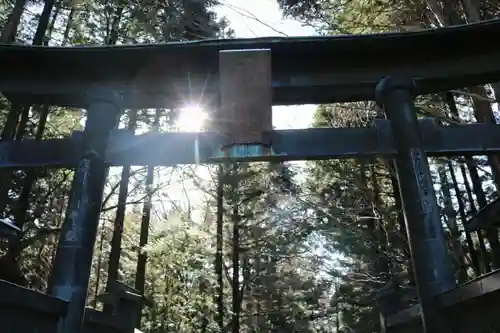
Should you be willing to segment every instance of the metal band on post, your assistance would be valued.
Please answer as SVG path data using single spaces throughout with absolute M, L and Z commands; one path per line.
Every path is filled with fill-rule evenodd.
M 437 203 L 429 166 L 417 120 L 413 102 L 414 81 L 410 79 L 400 79 L 389 77 L 383 80 L 378 84 L 376 92 L 377 100 L 385 109 L 387 117 L 390 121 L 395 143 L 398 153 L 395 161 L 406 226 L 421 306 L 423 326 L 426 333 L 442 333 L 447 332 L 443 322 L 438 314 L 434 297 L 455 287 L 455 281 L 442 227 Z
M 65 220 L 63 224 L 54 266 L 53 277 L 52 295 L 69 302 L 67 312 L 59 324 L 58 333 L 80 333 L 82 327 L 91 265 L 95 240 L 100 216 L 103 191 L 107 174 L 107 169 L 104 159 L 109 137 L 116 126 L 120 115 L 120 100 L 119 95 L 108 91 L 98 91 L 88 96 L 89 100 L 86 124 L 83 134 L 83 144 L 82 157 L 76 168 L 73 183 L 73 188 Z

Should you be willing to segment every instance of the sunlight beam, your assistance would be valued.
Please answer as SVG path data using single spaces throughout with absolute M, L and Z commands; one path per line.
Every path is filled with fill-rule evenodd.
M 180 109 L 180 112 L 176 124 L 179 130 L 187 132 L 200 132 L 206 124 L 207 118 L 208 120 L 208 115 L 201 106 L 194 104 L 188 105 Z

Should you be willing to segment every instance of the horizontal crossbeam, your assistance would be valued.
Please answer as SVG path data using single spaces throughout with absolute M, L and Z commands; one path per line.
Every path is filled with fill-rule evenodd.
M 321 128 L 290 130 L 279 130 L 269 133 L 275 155 L 253 158 L 252 161 L 286 161 L 352 158 L 377 155 L 392 156 L 396 151 L 389 122 L 385 120 L 377 120 L 371 128 Z M 155 133 L 135 135 L 125 131 L 114 133 L 111 137 L 106 159 L 110 165 L 138 165 L 169 166 L 195 163 L 195 140 L 199 141 L 199 162 L 204 163 L 217 163 L 211 158 L 223 139 L 219 135 L 212 133 Z M 431 156 L 474 155 L 482 155 L 500 151 L 500 125 L 474 124 L 451 128 L 439 126 L 431 120 L 423 120 L 420 124 L 426 152 Z M 81 142 L 77 134 L 72 138 L 36 141 L 32 140 L 17 141 L 5 141 L 0 143 L 0 168 L 17 168 L 37 166 L 45 166 L 62 167 L 75 165 L 81 156 Z
M 314 104 L 366 100 L 373 100 L 376 84 L 386 76 L 409 76 L 416 79 L 418 94 L 456 89 L 481 83 L 496 82 L 500 77 L 500 43 L 490 43 L 497 38 L 500 30 L 500 20 L 493 20 L 470 25 L 407 33 L 318 37 L 274 38 L 264 38 L 237 40 L 212 40 L 195 42 L 105 47 L 73 47 L 69 48 L 9 45 L 0 45 L 0 90 L 10 99 L 25 104 L 42 104 L 81 107 L 86 107 L 85 94 L 99 86 L 121 93 L 124 98 L 124 108 L 143 108 L 168 107 L 192 101 L 211 104 L 220 93 L 218 59 L 220 50 L 271 49 L 273 105 Z M 434 52 L 427 52 L 430 44 Z
M 497 270 L 468 282 L 436 297 L 436 301 L 450 326 L 452 332 L 462 333 L 477 332 L 486 332 L 486 327 L 498 327 L 499 320 L 498 315 L 500 308 L 499 304 L 495 301 L 500 294 L 500 270 Z M 420 318 L 420 305 L 417 304 L 396 314 L 391 315 L 386 318 L 387 328 L 386 333 L 393 333 L 422 332 L 422 328 Z

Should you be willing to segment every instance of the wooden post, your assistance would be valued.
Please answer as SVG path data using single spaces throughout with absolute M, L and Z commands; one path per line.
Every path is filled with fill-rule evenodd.
M 225 156 L 230 154 L 234 157 L 246 157 L 253 152 L 269 150 L 271 143 L 266 133 L 272 130 L 272 101 L 271 72 L 271 51 L 267 49 L 252 49 L 248 50 L 225 50 L 219 52 L 219 62 L 221 105 L 214 118 L 214 123 L 216 131 L 224 136 L 224 142 L 221 148 Z M 259 146 L 261 150 L 255 149 L 255 146 Z M 247 149 L 241 149 L 243 145 Z

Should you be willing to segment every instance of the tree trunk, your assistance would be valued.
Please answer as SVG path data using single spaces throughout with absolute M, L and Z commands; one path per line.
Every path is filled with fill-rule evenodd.
M 49 40 L 50 40 L 51 36 L 53 31 L 62 6 L 62 0 L 60 1 L 58 1 L 55 3 L 54 12 L 52 16 L 52 18 L 48 26 L 46 34 Z
M 118 197 L 118 201 L 115 218 L 109 259 L 108 264 L 108 274 L 106 287 L 106 291 L 110 290 L 112 283 L 118 281 L 119 277 L 119 264 L 121 253 L 121 247 L 125 216 L 126 208 L 126 203 L 128 195 L 128 189 L 131 169 L 129 165 L 124 165 L 122 168 Z M 128 129 L 130 132 L 134 133 L 137 125 L 137 110 L 130 110 Z M 112 312 L 112 305 L 108 304 L 107 303 L 104 307 L 104 312 Z
M 19 115 L 24 113 L 25 109 L 22 105 L 13 103 L 8 114 L 6 122 L 2 132 L 1 139 L 4 140 L 10 140 L 14 139 L 15 133 L 19 118 Z M 0 170 L 0 214 L 4 212 L 6 208 L 10 201 L 8 194 L 12 184 L 12 172 L 9 170 Z
M 110 32 L 106 41 L 107 46 L 108 45 L 114 45 L 117 43 L 119 35 L 119 27 L 122 16 L 123 14 L 124 8 L 123 4 L 116 9 L 116 10 L 111 26 Z
M 8 44 L 13 43 L 15 39 L 22 15 L 24 11 L 24 8 L 27 3 L 27 0 L 16 0 L 14 7 L 7 20 L 7 22 L 0 36 L 0 42 Z
M 446 166 L 441 162 L 438 167 L 438 171 L 441 184 L 441 189 L 444 201 L 444 211 L 448 229 L 450 230 L 451 240 L 451 245 L 454 259 L 458 265 L 458 282 L 462 283 L 468 280 L 467 270 L 464 255 L 460 241 L 460 234 L 456 219 L 456 213 L 454 209 L 452 201 L 449 181 L 446 172 Z
M 456 177 L 455 173 L 455 169 L 451 161 L 448 162 L 448 167 L 455 192 L 455 196 L 457 200 L 458 204 L 459 212 L 462 223 L 465 227 L 467 221 L 467 217 L 465 207 L 462 198 L 462 194 L 459 187 Z M 471 265 L 474 271 L 476 278 L 481 274 L 481 270 L 479 262 L 479 257 L 474 245 L 471 235 L 464 226 L 464 231 L 466 238 L 468 249 L 471 259 Z
M 139 246 L 135 280 L 135 289 L 142 295 L 144 295 L 145 291 L 146 267 L 148 256 L 144 249 L 148 243 L 151 214 L 153 192 L 154 174 L 154 167 L 148 165 L 145 185 L 146 191 L 146 197 L 144 202 L 141 222 Z M 160 121 L 161 109 L 156 109 L 155 118 L 155 124 L 154 131 L 159 131 Z M 138 322 L 140 322 L 141 317 L 141 313 L 137 313 Z
M 16 132 L 14 138 L 14 140 L 22 140 L 25 134 L 27 125 L 29 120 L 29 117 L 31 109 L 30 107 L 24 107 L 21 113 L 21 118 L 18 124 L 17 125 Z
M 483 266 L 482 272 L 485 273 L 491 271 L 491 257 L 485 245 L 484 239 L 485 235 L 483 229 L 476 232 L 480 249 L 481 258 L 481 262 Z M 468 178 L 467 172 L 465 166 L 461 163 L 460 168 L 462 176 L 466 190 L 467 195 L 469 199 L 470 207 L 470 211 L 473 215 L 477 213 L 477 210 L 472 191 Z M 466 161 L 467 165 L 472 165 L 475 163 L 471 157 L 466 157 Z
M 391 262 L 388 251 L 389 247 L 388 235 L 385 226 L 384 228 L 385 219 L 375 219 L 377 240 L 380 248 L 380 254 L 377 260 L 377 272 L 382 275 L 383 280 L 388 279 L 391 272 Z M 371 178 L 370 180 L 373 191 L 371 200 L 373 204 L 373 213 L 377 213 L 381 212 L 384 206 L 381 196 L 381 192 L 379 182 L 376 175 L 376 167 L 378 160 L 373 158 L 371 161 Z
M 233 226 L 232 237 L 232 313 L 232 333 L 239 333 L 240 329 L 240 310 L 241 306 L 240 291 L 240 276 L 239 272 L 240 268 L 239 266 L 240 256 L 240 219 L 237 200 L 234 197 L 237 190 L 237 185 L 238 169 L 236 164 L 234 164 L 231 177 L 232 192 L 231 194 L 232 198 L 231 202 L 232 206 L 232 222 Z
M 398 241 L 398 246 L 401 246 L 401 249 L 406 259 L 407 267 L 402 269 L 407 271 L 406 272 L 410 287 L 411 286 L 415 286 L 414 272 L 412 267 L 411 254 L 409 248 L 408 240 L 404 218 L 402 203 L 400 193 L 399 184 L 396 176 L 396 172 L 393 163 L 387 163 L 390 174 L 391 183 L 393 190 L 393 194 L 395 202 L 395 207 L 394 207 L 397 212 L 397 220 L 398 232 L 400 241 Z
M 65 28 L 63 35 L 62 44 L 63 46 L 67 44 L 69 41 L 69 35 L 73 21 L 75 11 L 73 6 L 72 8 L 71 6 L 70 12 L 69 12 Z
M 18 200 L 17 200 L 14 214 L 15 218 L 16 226 L 22 230 L 23 227 L 26 221 L 26 213 L 29 208 L 29 202 L 31 190 L 36 181 L 36 169 L 27 169 L 22 190 Z M 35 140 L 42 140 L 49 111 L 49 106 L 43 106 L 40 111 L 40 119 L 35 137 Z M 9 245 L 8 250 L 13 257 L 18 257 L 23 249 L 22 250 L 20 242 L 21 240 L 18 236 L 13 238 L 9 239 Z
M 491 252 L 492 269 L 500 268 L 500 244 L 496 228 L 488 228 L 486 231 L 486 236 L 490 244 Z M 480 209 L 484 208 L 487 204 L 486 196 L 482 188 L 482 183 L 478 174 L 475 162 L 471 165 L 468 164 L 469 172 L 473 186 L 474 191 L 479 204 Z
M 92 307 L 97 310 L 97 301 L 99 294 L 101 278 L 101 267 L 103 255 L 103 250 L 104 240 L 106 232 L 105 231 L 103 227 L 101 230 L 99 242 L 99 252 L 96 264 L 96 278 L 95 283 L 94 296 L 92 300 Z
M 33 45 L 40 45 L 44 44 L 45 34 L 47 32 L 50 20 L 51 15 L 55 2 L 55 0 L 45 0 L 44 6 L 42 12 L 37 29 L 35 33 L 33 41 Z
M 224 183 L 226 179 L 225 174 L 225 169 L 223 165 L 219 165 L 217 172 L 218 176 L 217 193 L 217 199 L 216 240 L 215 272 L 217 277 L 218 286 L 216 302 L 217 306 L 217 313 L 216 320 L 218 324 L 220 332 L 224 332 L 224 287 L 223 264 L 223 234 L 224 200 Z

